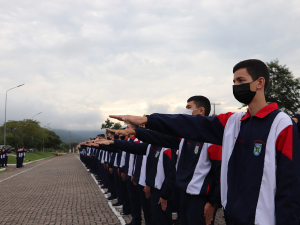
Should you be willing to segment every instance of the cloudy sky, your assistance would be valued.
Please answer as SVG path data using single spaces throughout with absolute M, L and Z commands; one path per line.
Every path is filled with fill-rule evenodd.
M 73 130 L 98 130 L 109 114 L 130 114 L 141 115 L 155 112 L 166 113 L 181 113 L 188 98 L 193 95 L 205 95 L 212 101 L 223 104 L 216 107 L 216 113 L 231 111 L 238 111 L 239 104 L 232 95 L 232 67 L 239 61 L 250 58 L 257 58 L 267 62 L 278 58 L 280 63 L 287 65 L 296 77 L 300 77 L 300 32 L 299 28 L 300 14 L 300 0 L 291 1 L 279 0 L 229 0 L 225 1 L 215 0 L 184 1 L 170 0 L 153 0 L 149 1 L 139 0 L 102 1 L 64 0 L 43 1 L 39 0 L 1 0 L 0 5 L 0 73 L 0 125 L 4 122 L 5 93 L 8 89 L 24 83 L 26 85 L 8 92 L 7 120 L 19 120 L 28 119 L 40 112 L 34 119 L 39 120 L 42 126 L 51 123 L 50 127 Z

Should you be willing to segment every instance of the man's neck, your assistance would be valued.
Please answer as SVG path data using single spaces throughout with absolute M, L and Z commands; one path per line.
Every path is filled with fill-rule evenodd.
M 260 110 L 266 106 L 267 106 L 267 104 L 265 98 L 261 99 L 255 99 L 248 105 L 249 107 L 249 112 L 252 118 L 252 116 L 253 116 Z

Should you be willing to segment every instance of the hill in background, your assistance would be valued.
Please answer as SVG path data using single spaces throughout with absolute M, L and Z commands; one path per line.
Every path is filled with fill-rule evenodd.
M 79 131 L 71 130 L 71 142 L 82 142 L 89 139 L 90 138 L 95 138 L 97 135 L 102 133 L 105 134 L 105 130 L 91 131 Z M 70 137 L 69 130 L 57 129 L 56 129 L 50 129 L 58 135 L 63 142 L 69 143 L 70 140 L 69 135 Z

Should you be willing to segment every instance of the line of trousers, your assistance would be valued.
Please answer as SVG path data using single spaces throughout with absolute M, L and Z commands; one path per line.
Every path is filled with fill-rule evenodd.
M 151 225 L 151 200 L 146 198 L 144 190 L 144 186 L 137 184 L 137 188 L 139 196 L 139 197 L 144 214 L 144 217 L 146 225 Z
M 121 188 L 123 195 L 123 213 L 128 214 L 132 213 L 131 212 L 131 207 L 130 203 L 129 194 L 127 187 L 127 180 L 123 181 L 121 177 Z
M 116 188 L 114 178 L 114 173 L 111 174 L 108 169 L 109 188 L 108 186 L 109 190 L 110 194 L 111 192 L 111 196 L 116 197 L 117 197 Z
M 162 210 L 161 205 L 162 204 L 158 204 L 160 197 L 160 195 L 161 191 L 155 188 L 151 187 L 150 191 L 151 207 L 151 211 L 152 219 L 151 224 L 154 225 L 172 225 L 172 208 L 169 201 L 168 201 L 166 210 L 164 211 Z
M 127 182 L 127 186 L 129 194 L 130 202 L 131 207 L 132 225 L 141 225 L 141 205 L 137 188 L 130 179 L 132 177 L 128 177 Z
M 206 225 L 206 223 L 204 215 L 204 209 L 205 205 L 207 202 L 207 197 L 203 195 L 195 195 L 187 194 L 186 192 L 182 191 L 181 197 L 181 201 L 180 218 L 181 225 Z M 210 225 L 214 225 L 215 216 L 218 208 L 216 206 L 215 211 L 213 216 L 213 220 Z
M 113 167 L 113 171 L 114 181 L 116 192 L 116 196 L 118 200 L 118 201 L 121 205 L 123 202 L 123 198 L 122 194 L 123 195 L 121 190 L 120 177 L 118 174 L 117 170 L 119 169 L 117 167 Z

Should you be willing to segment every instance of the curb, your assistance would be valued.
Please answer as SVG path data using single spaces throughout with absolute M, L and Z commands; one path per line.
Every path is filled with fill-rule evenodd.
M 7 168 L 2 168 L 1 170 L 0 168 L 0 172 L 3 171 L 7 170 L 5 169 Z
M 24 163 L 22 164 L 26 165 L 36 162 L 50 158 L 54 157 L 56 156 L 50 156 L 50 157 L 39 159 L 34 161 L 26 162 L 28 163 Z M 9 165 L 17 165 L 15 164 L 6 164 Z M 5 167 L 5 169 L 6 169 L 6 168 Z M 0 169 L 0 171 L 1 171 L 1 170 Z

